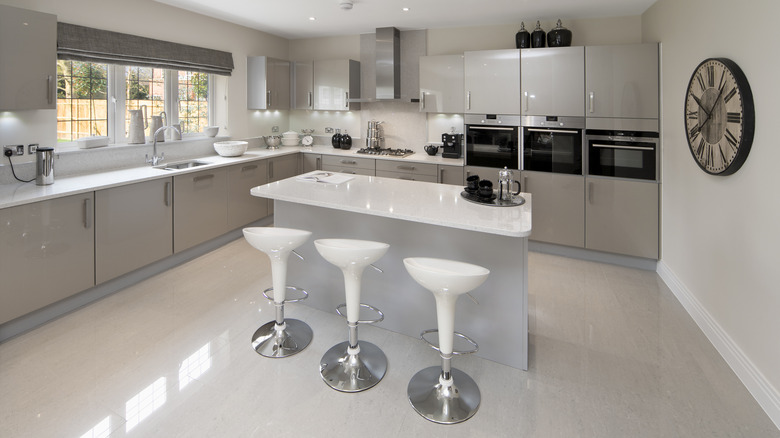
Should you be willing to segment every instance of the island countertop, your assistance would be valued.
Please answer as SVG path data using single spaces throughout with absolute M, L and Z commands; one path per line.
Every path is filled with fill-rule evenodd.
M 451 185 L 358 175 L 351 175 L 353 179 L 339 184 L 333 184 L 303 180 L 294 177 L 253 188 L 250 193 L 255 196 L 296 203 L 448 227 L 514 237 L 528 237 L 531 232 L 531 196 L 528 192 L 519 194 L 527 200 L 523 205 L 510 207 L 497 207 L 475 204 L 461 197 L 463 187 Z

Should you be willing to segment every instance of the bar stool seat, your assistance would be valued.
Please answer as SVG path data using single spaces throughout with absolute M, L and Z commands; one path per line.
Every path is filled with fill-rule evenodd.
M 405 258 L 403 262 L 408 272 L 415 281 L 434 294 L 436 304 L 439 346 L 434 348 L 438 350 L 442 359 L 441 367 L 433 366 L 420 371 L 410 380 L 407 390 L 408 398 L 413 408 L 423 417 L 433 422 L 443 424 L 452 424 L 464 421 L 472 417 L 478 410 L 481 400 L 479 388 L 472 378 L 460 370 L 451 367 L 451 359 L 454 354 L 474 353 L 478 348 L 477 344 L 454 330 L 455 304 L 460 295 L 465 294 L 479 287 L 488 278 L 489 270 L 481 266 L 450 260 L 431 258 Z M 453 349 L 455 335 L 464 338 L 474 345 L 474 349 L 467 352 L 458 352 Z M 424 335 L 435 330 L 425 330 L 420 337 L 425 340 Z
M 279 358 L 290 356 L 303 350 L 312 341 L 313 333 L 309 325 L 298 319 L 284 319 L 284 304 L 299 301 L 309 296 L 306 291 L 286 284 L 288 258 L 290 254 L 308 240 L 312 233 L 309 231 L 285 228 L 267 227 L 250 227 L 243 229 L 243 235 L 250 245 L 268 255 L 271 263 L 273 287 L 265 290 L 262 295 L 274 302 L 276 313 L 276 318 L 257 329 L 252 338 L 252 345 L 256 352 L 264 357 Z M 302 297 L 288 299 L 286 294 L 288 290 L 296 291 L 302 293 Z M 270 291 L 273 295 L 269 296 Z
M 362 274 L 365 268 L 371 265 L 387 252 L 389 245 L 385 243 L 361 240 L 341 239 L 322 239 L 314 241 L 315 247 L 325 260 L 341 269 L 344 277 L 346 303 L 337 307 L 337 312 L 343 316 L 341 308 L 346 307 L 346 316 L 349 332 L 349 340 L 335 345 L 325 353 L 321 360 L 320 369 L 321 376 L 326 384 L 336 390 L 344 392 L 357 392 L 371 388 L 383 378 L 387 369 L 387 359 L 384 353 L 374 344 L 364 341 L 358 342 L 357 327 L 358 323 L 371 323 L 383 321 L 384 316 L 379 310 L 360 302 Z M 380 317 L 374 320 L 360 320 L 360 307 L 376 311 Z

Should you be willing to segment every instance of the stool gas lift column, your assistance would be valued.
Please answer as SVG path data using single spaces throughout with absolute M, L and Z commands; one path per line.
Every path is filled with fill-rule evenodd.
M 270 258 L 272 271 L 273 287 L 263 291 L 263 296 L 274 302 L 276 313 L 276 318 L 257 329 L 252 338 L 252 345 L 256 352 L 264 357 L 281 358 L 295 354 L 303 350 L 312 341 L 313 333 L 309 325 L 302 321 L 295 319 L 284 319 L 284 304 L 300 301 L 308 297 L 308 293 L 304 290 L 296 287 L 286 285 L 287 263 L 290 253 L 294 253 L 302 259 L 294 250 L 303 244 L 312 235 L 310 231 L 283 228 L 267 227 L 251 227 L 243 229 L 244 237 L 253 247 L 267 254 Z M 286 299 L 286 293 L 287 289 L 303 293 L 302 298 Z M 273 296 L 267 294 L 272 290 Z
M 369 305 L 360 303 L 361 284 L 362 272 L 368 265 L 380 270 L 372 265 L 387 252 L 389 245 L 385 243 L 359 240 L 339 239 L 322 239 L 314 241 L 316 248 L 324 259 L 340 268 L 344 275 L 346 303 L 337 307 L 337 312 L 344 317 L 340 310 L 346 306 L 346 315 L 349 331 L 349 340 L 338 344 L 329 349 L 321 359 L 320 372 L 325 383 L 334 389 L 344 392 L 357 392 L 371 388 L 383 378 L 387 369 L 387 357 L 375 344 L 363 341 L 358 342 L 357 327 L 358 323 L 373 323 L 382 321 L 384 317 L 381 311 Z M 359 320 L 361 306 L 379 313 L 379 318 L 374 320 Z
M 405 258 L 403 262 L 408 272 L 415 281 L 433 293 L 436 303 L 438 330 L 424 330 L 420 337 L 441 353 L 442 367 L 433 366 L 422 370 L 415 374 L 408 384 L 408 398 L 414 409 L 423 417 L 433 422 L 443 424 L 453 424 L 467 420 L 477 412 L 481 399 L 479 388 L 472 378 L 462 371 L 451 367 L 452 355 L 474 353 L 478 348 L 477 344 L 466 336 L 454 331 L 455 304 L 459 296 L 477 288 L 488 278 L 489 270 L 480 266 L 449 260 L 430 258 Z M 453 350 L 454 336 L 462 338 L 473 345 L 473 350 L 460 352 Z M 438 332 L 439 342 L 438 348 L 425 339 L 425 334 Z

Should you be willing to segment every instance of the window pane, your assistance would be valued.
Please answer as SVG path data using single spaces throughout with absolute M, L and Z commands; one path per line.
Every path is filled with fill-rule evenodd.
M 99 135 L 108 135 L 107 68 L 107 64 L 96 64 L 84 62 L 58 60 L 57 67 L 57 119 L 58 141 L 73 141 L 83 137 Z
M 147 116 L 158 115 L 165 110 L 165 103 L 164 99 L 165 93 L 165 70 L 144 67 L 129 66 L 125 67 L 126 91 L 126 99 L 125 128 L 126 136 L 129 131 L 130 117 L 129 110 L 136 110 L 146 106 Z M 152 133 L 147 131 L 147 135 L 151 137 Z
M 208 124 L 208 74 L 185 71 L 178 71 L 178 101 L 179 120 L 182 129 L 182 133 L 200 133 Z

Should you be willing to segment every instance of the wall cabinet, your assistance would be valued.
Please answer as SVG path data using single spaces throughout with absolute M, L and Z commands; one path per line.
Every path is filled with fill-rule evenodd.
M 461 186 L 465 186 L 464 173 L 464 166 L 448 165 L 438 165 L 438 171 L 439 177 L 438 182 L 444 184 L 448 184 Z
M 297 109 L 310 110 L 314 109 L 313 102 L 313 61 L 296 61 L 292 63 L 293 77 L 292 108 Z
M 360 109 L 360 103 L 350 103 L 348 99 L 360 99 L 360 63 L 354 60 L 344 59 L 336 60 L 322 60 L 314 61 L 313 73 L 314 77 L 313 105 L 315 110 L 351 111 Z
M 644 44 L 596 46 L 586 46 L 585 51 L 585 80 L 586 86 L 585 105 L 587 117 L 659 119 L 659 72 L 658 45 L 654 43 Z
M 437 165 L 432 164 L 398 161 L 394 160 L 376 160 L 376 176 L 383 177 L 409 180 L 416 181 L 432 182 L 434 183 L 438 182 L 438 170 Z
M 463 98 L 464 82 L 464 55 L 439 55 L 437 56 L 423 56 L 419 57 L 420 111 L 436 113 L 454 113 L 461 114 L 465 111 Z
M 290 61 L 263 56 L 247 57 L 247 109 L 276 110 L 290 109 Z
M 465 113 L 477 114 L 497 114 L 520 115 L 520 49 L 505 49 L 503 50 L 470 51 L 464 52 Z
M 659 254 L 659 225 L 658 221 L 659 211 L 659 189 L 657 183 L 590 177 L 586 177 L 586 212 L 585 221 L 586 225 L 585 248 L 653 259 L 657 259 Z
M 585 244 L 585 182 L 583 176 L 529 171 L 522 171 L 520 180 L 522 184 L 521 190 L 532 194 L 532 221 L 533 227 L 530 239 L 538 241 L 583 248 Z
M 0 67 L 0 111 L 6 111 L 56 108 L 56 80 L 57 16 L 53 15 L 9 6 L 0 5 L 0 57 L 3 61 Z
M 0 252 L 0 276 L 2 283 L 0 290 L 0 324 L 61 300 L 81 291 L 94 286 L 94 193 L 76 195 L 7 208 L 0 210 L 0 241 L 2 245 Z
M 521 89 L 522 111 L 523 115 L 584 117 L 585 110 L 581 97 L 584 93 L 585 83 L 584 74 L 585 68 L 584 47 L 561 47 L 557 48 L 521 49 Z
M 268 180 L 267 160 L 259 160 L 228 167 L 228 200 L 227 204 L 228 212 L 228 229 L 236 229 L 267 216 L 269 212 L 267 200 L 253 196 L 250 194 L 251 188 L 266 184 Z
M 216 237 L 229 231 L 227 216 L 228 194 L 228 177 L 226 168 L 216 168 L 197 172 L 174 176 L 174 252 L 179 252 Z
M 95 282 L 99 284 L 169 256 L 173 253 L 173 206 L 172 178 L 164 178 L 102 190 L 95 191 Z
M 318 170 L 322 170 L 322 154 L 303 154 L 302 163 L 303 161 L 303 173 L 306 173 Z

